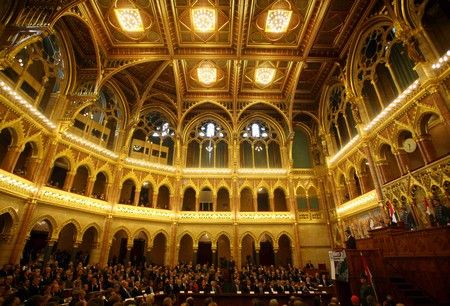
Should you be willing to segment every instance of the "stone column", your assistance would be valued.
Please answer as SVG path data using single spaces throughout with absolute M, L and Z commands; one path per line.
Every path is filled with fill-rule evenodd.
M 70 190 L 72 186 L 74 180 L 75 174 L 74 172 L 68 172 L 66 176 L 65 181 L 63 186 L 63 190 L 70 192 Z
M 152 200 L 152 204 L 151 207 L 153 208 L 157 208 L 157 204 L 158 194 L 159 193 L 153 192 Z
M 358 195 L 356 191 L 355 181 L 353 180 L 347 180 L 346 183 L 349 194 L 350 199 L 353 199 L 357 197 Z
M 403 175 L 407 174 L 409 171 L 408 158 L 407 153 L 401 149 L 394 153 L 399 169 L 400 169 L 400 174 Z M 390 172 L 391 176 L 390 176 L 392 179 L 392 172 Z
M 196 265 L 197 263 L 198 247 L 199 246 L 193 246 L 193 255 L 192 262 L 193 260 L 193 265 Z
M 242 264 L 242 246 L 239 246 L 237 250 L 236 250 L 238 254 L 236 260 L 235 259 L 236 265 L 237 270 L 241 270 Z
M 116 190 L 112 192 L 115 194 L 115 199 L 113 203 L 121 203 L 123 202 L 121 198 L 122 188 L 122 186 L 121 186 Z M 123 204 L 125 204 L 124 202 Z
M 18 231 L 11 253 L 9 260 L 9 263 L 14 264 L 18 264 L 21 256 L 23 252 L 23 249 L 25 245 L 27 237 L 29 234 L 28 230 L 31 228 L 32 217 L 37 206 L 37 201 L 33 199 L 25 202 L 23 210 L 24 210 L 23 216 L 19 222 L 18 227 Z
M 239 239 L 239 232 L 238 223 L 236 222 L 235 221 L 233 225 L 234 233 L 232 242 L 229 242 L 233 244 L 230 246 L 230 250 L 232 259 L 234 259 L 235 263 L 237 269 L 240 270 L 241 266 L 241 252 L 242 250 Z M 231 249 L 234 250 L 234 254 L 231 250 Z
M 437 158 L 437 154 L 432 142 L 431 137 L 429 134 L 424 134 L 426 135 L 421 135 L 417 140 L 418 147 L 425 163 L 426 164 L 428 164 L 432 162 Z
M 127 250 L 125 255 L 123 261 L 125 265 L 127 264 L 129 264 L 127 263 L 131 261 L 131 251 L 133 247 L 133 245 L 127 243 Z
M 276 247 L 274 244 L 273 248 L 274 258 L 274 265 L 277 266 L 278 266 L 279 263 L 278 256 L 279 249 L 277 245 Z
M 214 194 L 213 197 L 213 211 L 217 211 L 217 194 Z
M 41 164 L 42 161 L 43 160 L 35 157 L 30 157 L 30 160 L 29 158 L 28 163 L 26 171 L 26 178 L 31 181 L 35 181 L 36 174 L 40 164 Z
M 269 198 L 269 210 L 272 212 L 276 211 L 275 210 L 274 196 L 272 195 L 270 195 Z
M 8 150 L 4 158 L 2 163 L 1 168 L 8 172 L 12 172 L 14 169 L 18 159 L 22 151 L 22 147 L 15 145 L 17 146 L 9 146 Z
M 151 207 L 153 207 L 153 193 L 154 195 L 153 186 L 151 190 L 152 190 L 152 193 L 150 193 L 150 187 L 148 188 L 147 197 L 148 205 L 146 206 Z
M 55 239 L 50 238 L 47 243 L 47 245 L 44 249 L 44 256 L 43 260 L 44 262 L 48 262 L 52 254 L 53 249 L 57 240 Z
M 111 183 L 107 183 L 104 190 L 105 194 L 105 201 L 113 202 L 112 201 L 112 185 Z
M 178 210 L 178 203 L 175 203 L 175 196 L 174 194 L 170 194 L 169 196 L 169 200 L 168 207 L 166 209 L 175 211 L 176 213 Z
M 362 194 L 364 194 L 369 191 L 370 191 L 368 187 L 368 175 L 366 173 L 362 174 L 362 172 L 359 176 L 360 183 L 361 189 Z
M 104 225 L 103 237 L 101 241 L 100 250 L 99 261 L 100 267 L 103 267 L 107 265 L 108 261 L 109 253 L 111 245 L 111 242 L 109 237 L 110 235 L 112 219 L 112 215 L 110 214 L 106 217 Z
M 386 168 L 387 164 L 385 161 L 379 160 L 381 161 L 377 161 L 375 166 L 378 170 L 378 173 L 380 173 L 380 184 L 383 184 L 387 182 L 389 178 L 389 177 L 386 172 Z M 372 177 L 373 179 L 373 176 Z
M 293 262 L 296 267 L 301 267 L 302 265 L 302 260 L 300 250 L 300 237 L 298 228 L 298 224 L 296 221 L 293 225 L 294 233 L 294 242 L 292 242 L 292 256 Z
M 80 243 L 81 242 L 75 242 L 73 246 L 72 253 L 71 252 L 71 257 L 70 261 L 75 265 L 73 266 L 77 266 L 78 262 L 76 262 L 76 255 L 78 251 Z
M 260 253 L 259 255 L 260 249 L 259 245 L 258 247 L 255 247 L 255 255 L 254 262 L 258 267 L 260 263 L 260 255 L 259 257 Z M 255 243 L 256 245 L 256 242 Z
M 136 206 L 139 204 L 140 192 L 141 190 L 137 188 L 136 187 L 134 194 L 134 196 L 133 205 Z
M 296 254 L 300 254 L 299 250 L 296 250 L 299 248 L 293 244 L 291 244 L 291 265 L 294 267 L 301 267 L 301 261 L 299 261 L 299 256 Z
M 384 196 L 383 195 L 382 186 L 380 182 L 380 178 L 381 176 L 379 172 L 377 172 L 377 168 L 375 167 L 370 147 L 366 144 L 365 143 L 363 147 L 366 154 L 369 165 L 369 168 L 377 195 L 377 199 L 380 204 L 380 209 L 383 216 L 386 221 L 388 217 L 385 209 L 383 209 Z
M 376 190 L 378 200 L 380 201 L 383 199 L 383 195 L 381 187 L 380 178 L 379 172 L 377 170 L 374 163 L 371 150 L 369 146 L 365 143 L 363 147 L 366 154 L 367 159 L 370 173 L 371 176 Z
M 90 177 L 88 180 L 85 192 L 85 196 L 89 196 L 88 197 L 92 195 L 93 189 L 95 182 L 95 177 Z
M 96 242 L 92 244 L 90 248 L 89 261 L 88 263 L 91 265 L 99 263 L 100 255 L 100 250 L 101 252 L 100 245 Z
M 176 221 L 171 224 L 171 231 L 170 236 L 167 242 L 168 247 L 167 248 L 165 255 L 167 259 L 166 264 L 166 265 L 175 266 L 177 263 L 178 259 L 177 254 L 178 254 L 177 245 L 177 230 L 178 224 Z
M 214 264 L 216 268 L 218 265 L 217 250 L 217 246 L 213 246 L 215 247 L 212 247 L 212 263 L 210 264 Z
M 150 246 L 148 246 L 145 252 L 145 259 L 147 264 L 150 264 L 152 261 L 151 254 L 152 256 L 152 247 Z M 165 265 L 165 262 L 164 263 Z
M 321 203 L 325 204 L 321 206 L 321 211 L 323 211 L 327 224 L 327 230 L 330 242 L 331 248 L 334 248 L 334 241 L 331 229 L 330 214 L 331 209 L 332 209 L 330 204 L 329 204 L 325 186 L 324 184 L 324 180 L 320 177 L 318 181 L 319 183 L 319 188 L 321 196 Z
M 178 251 L 176 245 L 175 246 L 176 253 L 170 254 L 170 248 L 168 247 L 166 247 L 164 255 L 164 265 L 168 265 L 174 267 L 178 262 Z
M 41 186 L 46 183 L 49 179 L 49 177 L 53 168 L 53 165 L 52 165 L 54 157 L 55 157 L 58 144 L 58 139 L 56 138 L 52 138 L 46 145 L 46 154 L 44 158 L 37 168 L 38 168 L 35 175 L 36 177 L 36 184 L 40 186 Z

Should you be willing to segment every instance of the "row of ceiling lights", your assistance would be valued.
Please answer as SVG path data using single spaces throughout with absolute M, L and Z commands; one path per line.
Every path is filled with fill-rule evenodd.
M 216 9 L 212 7 L 195 7 L 190 10 L 191 21 L 193 26 L 194 31 L 201 33 L 207 33 L 216 31 L 217 19 L 218 14 Z M 288 9 L 279 8 L 277 9 L 270 9 L 267 11 L 264 30 L 267 33 L 274 33 L 278 34 L 287 32 L 290 24 L 293 11 Z M 116 8 L 114 11 L 118 21 L 123 31 L 130 32 L 143 32 L 144 28 L 139 9 L 135 8 Z M 199 82 L 206 86 L 214 85 L 218 80 L 218 69 L 211 61 L 205 61 L 196 67 L 196 76 Z M 268 65 L 255 68 L 254 79 L 255 83 L 261 86 L 266 86 L 272 83 L 276 75 L 277 69 Z

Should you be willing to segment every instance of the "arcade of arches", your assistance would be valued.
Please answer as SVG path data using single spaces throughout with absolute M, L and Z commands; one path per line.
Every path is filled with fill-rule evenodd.
M 328 265 L 328 250 L 344 245 L 346 228 L 358 239 L 368 237 L 370 229 L 386 226 L 394 218 L 413 230 L 446 224 L 438 212 L 449 205 L 450 100 L 449 95 L 450 22 L 445 1 L 358 0 L 198 1 L 72 1 L 25 1 L 3 0 L 0 9 L 0 264 L 25 262 L 38 258 L 45 260 L 52 256 L 104 265 L 110 262 L 148 262 L 174 266 L 178 261 L 219 264 L 232 259 L 239 266 L 249 262 L 301 266 L 306 262 Z M 190 11 L 199 6 L 211 7 L 213 19 L 198 23 Z M 125 2 L 139 13 L 119 21 L 113 13 Z M 267 12 L 288 8 L 292 21 L 281 18 L 274 26 Z

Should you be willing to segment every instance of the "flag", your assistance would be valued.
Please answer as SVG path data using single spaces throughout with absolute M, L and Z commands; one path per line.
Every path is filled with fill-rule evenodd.
M 426 197 L 424 197 L 424 201 L 423 201 L 425 208 L 427 214 L 430 215 L 431 215 L 431 210 L 430 206 Z
M 364 273 L 368 282 L 371 286 L 373 290 L 373 294 L 375 295 L 375 299 L 378 300 L 378 297 L 376 291 L 375 284 L 374 284 L 372 275 L 367 262 L 366 257 L 362 254 L 364 253 L 360 252 L 361 260 L 364 271 Z
M 362 252 L 360 252 L 361 260 L 364 271 L 365 277 L 366 275 L 367 280 L 371 285 L 372 283 L 372 275 L 367 262 L 366 258 L 364 257 Z
M 390 220 L 391 218 L 392 223 L 398 223 L 395 212 L 394 208 L 390 201 L 388 201 L 387 204 L 389 212 Z

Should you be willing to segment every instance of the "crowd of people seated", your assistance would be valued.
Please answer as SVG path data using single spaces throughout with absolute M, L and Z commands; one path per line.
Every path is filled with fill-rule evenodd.
M 101 298 L 102 305 L 122 305 L 115 303 L 132 299 L 136 303 L 144 304 L 149 302 L 154 294 L 163 294 L 172 298 L 178 294 L 201 293 L 230 293 L 245 294 L 251 291 L 255 294 L 280 293 L 285 294 L 313 290 L 320 286 L 327 286 L 332 285 L 326 274 L 318 274 L 310 275 L 307 269 L 302 270 L 291 266 L 285 267 L 246 265 L 239 271 L 231 267 L 221 269 L 211 265 L 204 265 L 180 264 L 172 268 L 148 264 L 133 267 L 132 263 L 111 265 L 101 269 L 96 265 L 84 266 L 82 261 L 77 265 L 70 263 L 65 267 L 58 261 L 67 262 L 69 254 L 57 253 L 46 263 L 39 260 L 33 261 L 26 265 L 5 265 L 0 271 L 0 305 L 17 305 L 21 303 L 28 305 L 42 305 L 67 303 L 71 305 L 84 305 L 84 300 Z

